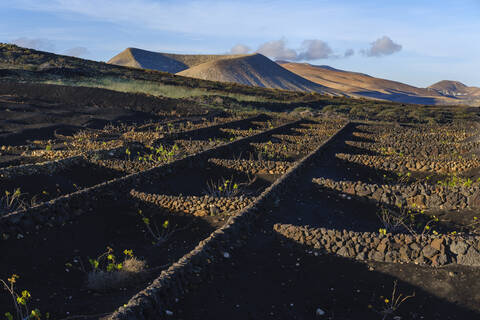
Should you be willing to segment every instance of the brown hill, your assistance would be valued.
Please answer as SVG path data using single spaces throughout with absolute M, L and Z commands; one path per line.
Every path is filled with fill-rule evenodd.
M 280 61 L 279 63 L 286 69 L 291 71 L 313 82 L 348 93 L 370 98 L 374 98 L 407 103 L 436 104 L 444 97 L 436 91 L 411 86 L 400 82 L 377 78 L 361 73 L 345 71 L 326 66 L 318 66 L 305 63 L 296 63 Z
M 472 87 L 468 87 L 460 82 L 452 81 L 442 81 L 427 88 L 420 88 L 408 85 L 400 82 L 377 78 L 361 73 L 351 72 L 337 69 L 327 66 L 318 66 L 305 63 L 294 63 L 286 61 L 276 61 L 286 69 L 291 71 L 313 82 L 353 95 L 405 103 L 411 103 L 435 105 L 443 105 L 447 104 L 456 105 L 463 104 L 476 106 L 480 105 L 480 88 Z
M 253 54 L 241 56 L 232 56 L 207 62 L 177 73 L 179 75 L 196 78 L 224 82 L 230 82 L 262 87 L 299 91 L 319 92 L 332 95 L 344 95 L 338 91 L 310 81 L 294 73 L 287 70 L 261 54 Z
M 462 104 L 476 106 L 480 106 L 480 88 L 470 87 L 455 81 L 441 81 L 427 88 L 420 88 L 395 81 L 373 77 L 366 74 L 346 71 L 337 69 L 327 66 L 318 66 L 305 63 L 296 63 L 285 61 L 274 62 L 260 54 L 242 55 L 184 55 L 154 52 L 133 48 L 128 48 L 110 60 L 110 64 L 163 71 L 192 78 L 241 84 L 251 86 L 298 91 L 317 92 L 337 96 L 360 97 L 397 102 L 436 105 L 455 105 Z
M 457 81 L 443 80 L 432 85 L 427 88 L 434 90 L 439 93 L 445 95 L 449 96 L 462 97 L 460 96 L 480 97 L 480 88 L 476 87 L 469 87 L 462 83 Z
M 155 52 L 134 48 L 128 48 L 123 51 L 109 60 L 108 63 L 118 65 L 132 67 L 162 71 L 172 73 L 176 73 L 197 65 L 207 62 L 225 58 L 236 57 L 241 57 L 242 55 L 231 56 L 229 55 L 185 55 Z
M 346 95 L 307 80 L 283 68 L 264 56 L 259 54 L 243 55 L 185 55 L 155 52 L 134 48 L 128 48 L 108 61 L 108 63 L 125 66 L 169 72 L 188 77 L 207 80 L 236 83 L 252 86 L 298 91 L 317 92 L 333 95 Z

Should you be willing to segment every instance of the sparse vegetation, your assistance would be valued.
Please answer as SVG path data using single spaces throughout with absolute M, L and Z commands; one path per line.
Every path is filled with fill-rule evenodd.
M 429 202 L 413 192 L 408 194 L 400 187 L 418 185 L 433 192 L 447 186 L 452 191 L 438 201 L 458 203 L 456 189 L 464 187 L 466 195 L 477 190 L 478 173 L 438 174 L 416 161 L 419 157 L 438 162 L 443 155 L 452 163 L 465 162 L 465 168 L 478 169 L 469 152 L 478 146 L 476 142 L 458 143 L 475 135 L 465 133 L 474 129 L 455 130 L 455 121 L 464 117 L 476 119 L 478 110 L 446 107 L 423 107 L 374 101 L 327 97 L 316 94 L 255 88 L 176 77 L 164 73 L 125 68 L 0 45 L 0 61 L 8 65 L 2 78 L 10 81 L 43 82 L 103 87 L 126 92 L 136 92 L 180 98 L 172 102 L 173 108 L 167 110 L 157 101 L 146 109 L 141 95 L 132 97 L 135 106 L 111 124 L 104 126 L 111 118 L 96 114 L 105 106 L 87 101 L 88 108 L 76 114 L 86 113 L 87 117 L 51 135 L 29 138 L 1 148 L 1 160 L 14 156 L 22 160 L 18 163 L 1 165 L 11 181 L 2 200 L 0 240 L 5 241 L 4 256 L 9 258 L 7 272 L 29 273 L 26 285 L 40 300 L 31 299 L 29 291 L 16 292 L 10 281 L 2 282 L 21 310 L 20 316 L 13 310 L 7 320 L 49 318 L 36 310 L 26 309 L 28 303 L 38 303 L 42 310 L 51 310 L 54 318 L 65 318 L 66 313 L 88 309 L 111 313 L 114 306 L 122 305 L 167 268 L 223 226 L 248 205 L 258 209 L 258 216 L 266 214 L 268 225 L 262 221 L 235 239 L 212 257 L 202 256 L 202 263 L 212 264 L 214 272 L 194 290 L 185 287 L 185 298 L 206 286 L 209 290 L 204 303 L 217 303 L 238 288 L 233 281 L 263 281 L 273 295 L 297 280 L 302 286 L 295 301 L 282 301 L 267 311 L 312 312 L 311 293 L 325 292 L 333 319 L 339 296 L 352 297 L 352 310 L 365 311 L 365 293 L 374 283 L 383 285 L 386 273 L 365 271 L 365 265 L 337 258 L 341 246 L 346 258 L 357 247 L 348 243 L 346 248 L 336 237 L 351 231 L 370 234 L 368 240 L 386 267 L 399 257 L 387 256 L 389 246 L 380 247 L 375 241 L 390 238 L 379 234 L 397 233 L 398 237 L 450 234 L 453 239 L 458 235 L 472 235 L 479 225 L 478 213 L 467 212 L 458 220 L 464 229 L 443 228 L 443 216 L 429 210 Z M 348 191 L 319 192 L 303 179 L 283 180 L 282 190 L 256 208 L 255 200 L 303 156 L 322 143 L 344 124 L 339 118 L 373 119 L 424 123 L 414 128 L 387 123 L 382 133 L 364 131 L 354 137 L 361 145 L 331 144 L 332 149 L 345 148 L 353 153 L 370 152 L 383 160 L 408 162 L 406 171 L 395 166 L 379 168 L 342 162 L 341 167 L 323 166 L 323 160 L 337 161 L 334 154 L 311 163 L 298 173 L 331 175 L 338 180 L 355 178 Z M 274 250 L 263 247 L 264 230 L 270 230 L 276 219 L 302 224 L 313 223 L 327 230 L 332 254 L 322 255 L 301 243 L 298 251 L 287 239 L 270 237 Z M 436 289 L 434 284 L 417 280 L 442 276 L 451 288 L 473 283 L 475 272 L 454 278 L 441 268 L 433 277 L 424 266 L 421 273 L 406 263 L 400 268 L 391 267 L 390 273 L 420 286 L 421 305 L 432 302 L 441 305 L 429 292 Z M 40 89 L 35 99 L 13 94 L 6 97 L 2 105 L 39 106 L 41 110 L 68 111 L 78 108 L 78 101 L 67 104 L 64 95 L 45 97 Z M 274 135 L 262 134 L 263 143 L 250 143 L 251 157 L 245 156 L 245 144 L 235 142 L 238 137 L 251 136 L 298 118 L 290 115 L 276 118 L 279 111 L 307 114 L 309 120 Z M 27 156 L 39 161 L 65 159 L 82 155 L 80 164 L 60 170 L 51 170 L 35 181 L 40 165 L 27 166 L 28 174 L 18 173 Z M 392 297 L 382 297 L 381 309 L 368 311 L 374 316 L 393 317 L 410 297 L 398 294 L 395 282 Z M 185 132 L 257 114 L 259 110 L 273 110 L 263 120 L 222 127 L 214 133 L 210 130 Z M 212 162 L 214 155 L 197 163 L 195 153 L 232 141 L 231 148 L 223 148 L 218 163 Z M 19 208 L 28 208 L 30 199 L 28 193 L 38 193 L 43 206 L 19 217 L 3 215 Z M 380 209 L 376 218 L 372 203 L 365 205 L 360 200 L 373 196 L 370 187 L 384 183 L 380 187 L 396 191 L 374 198 Z M 306 263 L 328 270 L 333 285 L 317 277 L 303 277 Z M 146 174 L 141 171 L 193 154 L 191 163 L 154 168 Z M 208 106 L 209 112 L 178 114 L 182 104 L 189 113 L 192 105 Z M 103 251 L 108 246 L 106 251 L 83 266 L 80 256 Z M 423 263 L 438 262 L 444 242 Z M 244 294 L 237 311 L 242 315 L 251 297 Z M 143 258 L 136 258 L 131 249 L 115 255 L 112 248 L 134 248 Z M 251 113 L 228 113 L 223 109 L 251 109 Z M 370 185 L 359 195 L 362 179 L 369 179 Z M 144 197 L 130 197 L 129 189 L 140 190 Z M 38 182 L 38 189 L 24 188 L 32 181 Z M 107 108 L 117 107 L 124 100 L 115 100 Z M 10 311 L 10 301 L 3 301 L 0 306 Z M 219 167 L 224 159 L 225 166 L 218 172 L 207 171 Z M 194 265 L 192 272 L 199 275 L 204 271 Z M 246 250 L 236 250 L 237 244 L 247 245 Z M 106 96 L 119 93 L 91 91 Z M 217 279 L 226 283 L 219 292 Z M 273 264 L 262 270 L 257 263 Z M 449 290 L 454 299 L 462 296 Z M 479 302 L 466 302 L 477 308 Z M 325 120 L 328 114 L 337 120 Z M 52 296 L 44 287 L 51 286 Z M 183 300 L 174 305 L 181 309 Z
M 218 197 L 232 197 L 237 196 L 240 192 L 238 184 L 233 181 L 233 178 L 229 179 L 222 178 L 216 182 L 212 181 L 208 182 L 206 192 L 209 196 Z
M 152 222 L 151 218 L 145 216 L 142 210 L 138 210 L 138 214 L 139 214 L 146 229 L 150 235 L 153 239 L 152 244 L 159 246 L 163 245 L 171 236 L 175 231 L 170 225 L 169 220 L 164 220 L 160 228 L 154 223 Z
M 391 298 L 384 298 L 383 302 L 385 303 L 385 307 L 381 310 L 379 312 L 382 316 L 382 320 L 385 320 L 389 318 L 389 317 L 393 317 L 395 313 L 403 303 L 410 299 L 415 297 L 415 292 L 409 295 L 403 295 L 402 293 L 398 294 L 397 291 L 397 286 L 398 282 L 396 279 L 394 282 Z
M 146 265 L 145 261 L 140 260 L 133 255 L 133 251 L 125 249 L 123 252 L 124 256 L 120 263 L 111 248 L 107 246 L 107 251 L 96 258 L 88 260 L 92 269 L 87 274 L 87 288 L 100 292 L 102 292 L 118 288 L 126 285 L 138 278 L 145 269 Z
M 19 293 L 17 293 L 16 284 L 19 277 L 17 274 L 13 274 L 12 276 L 8 278 L 6 283 L 2 278 L 0 281 L 4 289 L 8 292 L 12 299 L 15 311 L 14 315 L 8 311 L 4 315 L 7 320 L 23 320 L 30 319 L 41 320 L 41 312 L 37 309 L 31 309 L 29 306 L 29 302 L 32 298 L 30 292 L 27 290 L 23 290 Z M 47 312 L 46 319 L 49 319 L 49 315 Z
M 0 198 L 0 216 L 8 213 L 14 211 L 24 209 L 26 206 L 25 202 L 21 199 L 22 195 L 20 188 L 16 188 L 13 192 L 7 190 L 6 189 L 2 198 Z
M 432 227 L 440 220 L 435 216 L 429 217 L 424 210 L 413 210 L 401 206 L 394 209 L 383 206 L 378 210 L 377 214 L 383 226 L 384 227 L 379 229 L 379 233 L 385 234 L 388 232 L 392 233 L 407 232 L 413 235 L 419 235 L 417 234 L 425 235 L 430 233 L 437 234 L 437 231 Z

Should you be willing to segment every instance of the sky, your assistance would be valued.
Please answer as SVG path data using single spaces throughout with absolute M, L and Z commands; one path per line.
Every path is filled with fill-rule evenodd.
M 128 46 L 155 51 L 189 54 L 261 53 L 272 59 L 290 60 L 318 65 L 327 65 L 340 69 L 365 73 L 373 76 L 399 81 L 423 88 L 441 80 L 458 80 L 470 86 L 480 86 L 480 0 L 338 0 L 256 1 L 248 0 L 229 1 L 207 0 L 203 1 L 181 0 L 0 0 L 0 42 L 17 44 L 21 46 L 105 62 Z

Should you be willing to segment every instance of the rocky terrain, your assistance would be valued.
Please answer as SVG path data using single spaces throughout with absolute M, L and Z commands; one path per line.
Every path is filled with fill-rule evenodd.
M 429 107 L 350 99 L 197 80 L 154 71 L 122 67 L 0 45 L 0 168 L 0 244 L 5 262 L 0 264 L 0 279 L 14 288 L 19 300 L 6 290 L 0 290 L 0 309 L 8 320 L 17 315 L 15 306 L 24 305 L 28 314 L 37 319 L 392 319 L 477 319 L 480 313 L 480 190 L 478 109 L 464 107 Z M 117 87 L 97 88 L 79 81 L 96 81 L 106 76 L 116 81 L 146 81 L 128 91 Z M 176 89 L 170 96 L 136 91 L 147 83 Z M 68 81 L 68 85 L 45 83 L 46 79 Z M 182 56 L 185 65 L 198 60 Z

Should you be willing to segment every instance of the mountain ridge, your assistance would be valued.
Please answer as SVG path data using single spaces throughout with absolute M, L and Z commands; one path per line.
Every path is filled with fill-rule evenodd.
M 156 52 L 135 48 L 129 47 L 110 59 L 107 63 L 117 65 L 148 69 L 173 73 L 177 73 L 197 65 L 210 61 L 235 57 L 247 56 L 245 55 L 190 55 Z
M 337 69 L 327 65 L 317 65 L 279 60 L 275 62 L 258 53 L 239 55 L 195 55 L 155 52 L 134 48 L 127 48 L 108 61 L 108 63 L 138 68 L 158 70 L 192 78 L 215 81 L 236 83 L 251 86 L 298 91 L 317 92 L 335 96 L 358 97 L 396 102 L 433 105 L 460 104 L 480 106 L 480 88 L 467 86 L 457 81 L 442 80 L 426 88 L 421 88 L 392 80 L 377 78 L 367 74 Z
M 335 95 L 341 95 L 340 93 L 322 85 L 316 84 L 283 68 L 263 55 L 256 53 L 256 54 L 221 59 L 211 61 L 194 66 L 186 70 L 176 73 L 179 75 L 207 80 L 212 80 L 224 82 L 231 82 L 251 85 L 270 88 L 275 88 L 288 90 L 317 92 Z
M 278 62 L 285 68 L 311 81 L 340 91 L 365 97 L 399 102 L 423 104 L 438 105 L 452 104 L 455 105 L 461 104 L 476 105 L 480 105 L 480 88 L 472 87 L 468 87 L 460 82 L 456 81 L 440 81 L 433 85 L 426 88 L 420 88 L 396 81 L 378 78 L 366 74 L 336 69 L 328 66 L 318 66 L 305 63 L 300 63 L 284 61 Z M 451 86 L 455 88 L 466 88 L 462 91 L 452 91 Z

